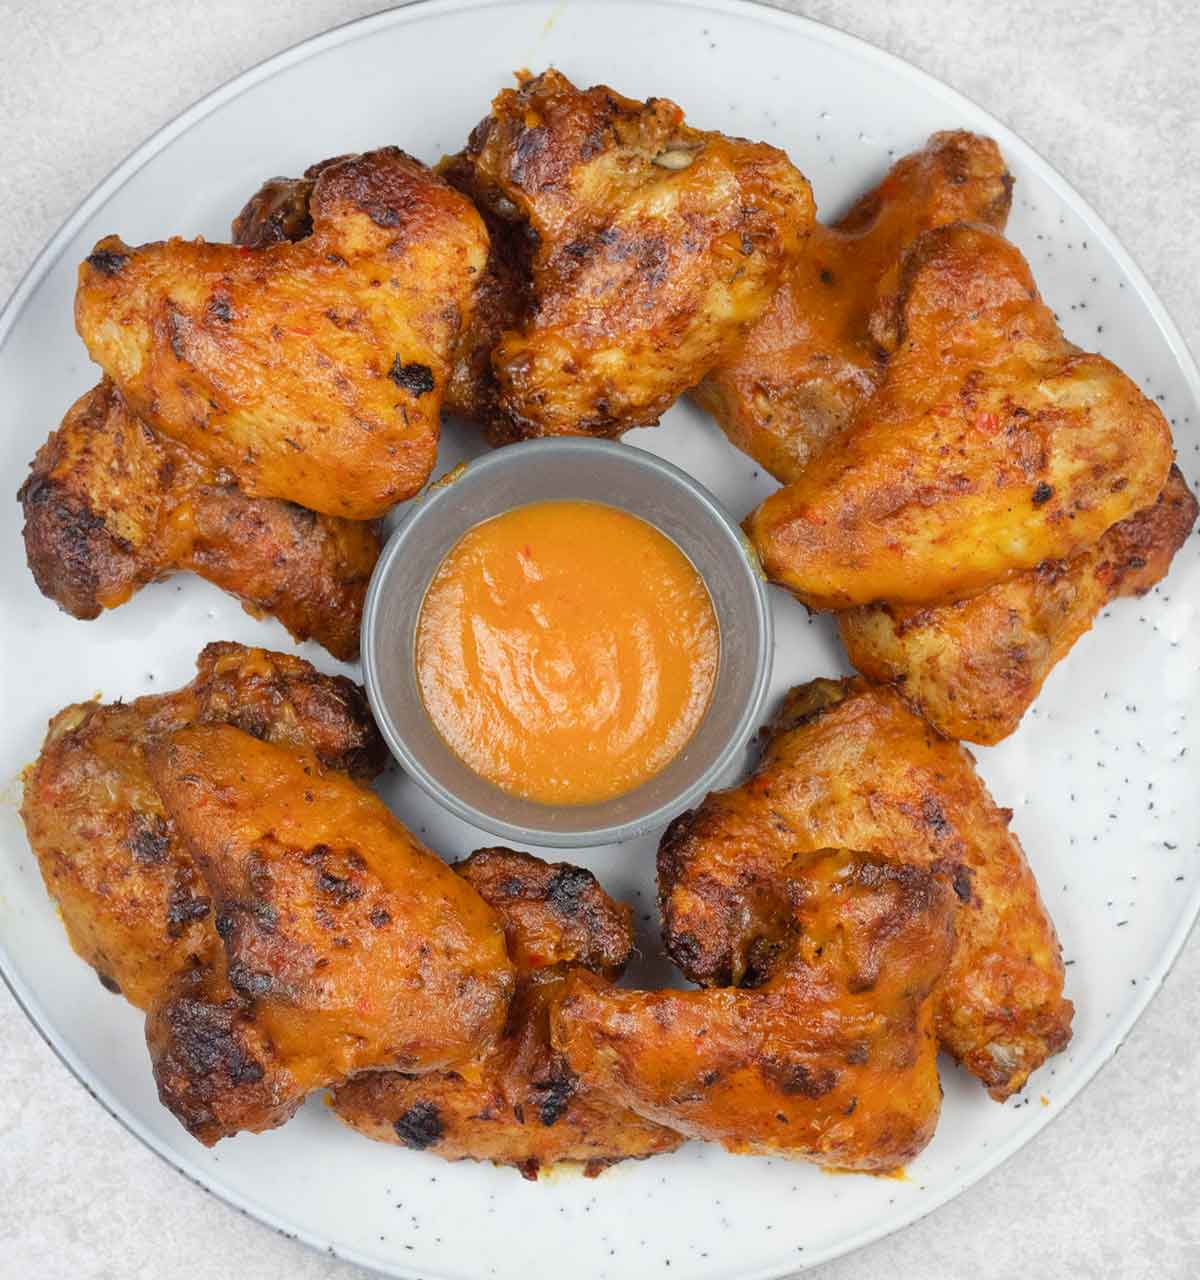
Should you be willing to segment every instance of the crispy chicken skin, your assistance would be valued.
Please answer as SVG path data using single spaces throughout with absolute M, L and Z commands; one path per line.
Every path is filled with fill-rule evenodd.
M 300 658 L 229 643 L 213 643 L 199 654 L 196 679 L 178 691 L 105 705 L 95 702 L 70 705 L 52 718 L 42 751 L 26 775 L 21 813 L 31 845 L 75 951 L 96 970 L 102 983 L 143 1009 L 176 971 L 207 961 L 218 943 L 212 926 L 211 899 L 147 771 L 146 748 L 156 738 L 192 724 L 227 723 L 272 741 L 312 747 L 326 766 L 366 779 L 381 771 L 387 755 L 360 688 L 345 678 L 323 675 Z
M 768 576 L 813 609 L 840 609 L 883 600 L 902 604 L 950 603 L 1050 559 L 1071 557 L 1096 542 L 1110 526 L 1151 504 L 1163 489 L 1172 460 L 1171 434 L 1162 413 L 1110 361 L 1081 352 L 1064 339 L 1051 310 L 1040 300 L 1024 257 L 998 233 L 982 226 L 959 224 L 922 233 L 905 259 L 896 304 L 878 321 L 892 354 L 881 385 L 831 449 L 824 451 L 790 484 L 766 500 L 745 522 Z
M 474 1058 L 500 1035 L 515 984 L 500 920 L 470 885 L 421 845 L 373 792 L 321 764 L 314 752 L 260 740 L 230 725 L 203 725 L 184 729 L 151 744 L 146 754 L 151 778 L 212 899 L 215 927 L 224 947 L 225 979 L 236 1000 L 233 1010 L 219 969 L 185 991 L 168 986 L 149 1010 L 147 1035 L 162 1102 L 206 1146 L 242 1129 L 257 1131 L 280 1124 L 309 1092 L 373 1068 L 434 1072 Z M 228 1013 L 235 1050 L 214 1049 L 202 1007 L 216 1003 L 211 1017 L 223 1027 Z M 227 1064 L 243 1055 L 248 1061 L 227 1074 L 234 1093 L 226 1109 L 224 1087 L 213 1088 L 212 1063 Z M 251 1098 L 240 1087 L 248 1080 L 258 1087 Z
M 90 619 L 127 601 L 140 587 L 179 571 L 193 571 L 239 598 L 251 614 L 276 616 L 297 640 L 315 639 L 342 661 L 357 658 L 362 607 L 369 578 L 380 549 L 380 532 L 375 522 L 350 521 L 322 515 L 280 500 L 248 497 L 225 476 L 135 418 L 107 378 L 75 404 L 38 453 L 18 494 L 25 515 L 24 536 L 28 562 L 40 590 L 74 617 Z
M 313 228 L 311 205 L 317 179 L 323 171 L 355 157 L 344 155 L 322 161 L 309 167 L 301 178 L 275 177 L 267 180 L 233 220 L 231 238 L 233 244 L 260 247 L 278 243 L 299 241 L 311 235 Z
M 679 395 L 729 354 L 748 325 L 758 318 L 811 226 L 815 214 L 809 184 L 778 149 L 685 126 L 681 108 L 664 99 L 635 102 L 602 85 L 580 91 L 557 71 L 550 70 L 498 95 L 462 153 L 442 166 L 495 219 L 514 227 L 513 235 L 493 234 L 498 270 L 516 264 L 528 252 L 531 292 L 527 311 L 517 323 L 504 307 L 484 307 L 478 331 L 460 348 L 465 362 L 455 400 L 460 411 L 497 404 L 498 414 L 484 424 L 494 444 L 532 436 L 571 434 L 617 435 L 632 427 L 652 425 Z M 480 355 L 491 346 L 491 375 Z
M 763 315 L 749 331 L 742 346 L 693 391 L 693 397 L 713 414 L 730 440 L 784 484 L 791 480 L 849 420 L 880 384 L 886 355 L 871 331 L 870 321 L 881 300 L 895 293 L 902 254 L 923 230 L 960 221 L 982 222 L 1003 231 L 1009 213 L 1012 183 L 999 149 L 991 139 L 960 131 L 933 134 L 924 148 L 898 160 L 880 184 L 857 201 L 845 216 L 829 227 L 818 222 Z
M 1166 575 L 1172 559 L 1196 522 L 1198 506 L 1177 467 L 1172 468 L 1166 487 L 1155 503 L 1111 527 L 1095 545 L 1068 561 L 1049 561 L 963 601 L 940 607 L 869 605 L 838 615 L 839 628 L 850 660 L 868 679 L 896 683 L 905 700 L 946 736 L 984 744 L 998 743 L 1015 729 L 1052 669 L 1091 626 L 1098 612 L 1115 597 L 1143 595 Z
M 517 987 L 502 1037 L 485 1056 L 454 1071 L 416 1076 L 394 1072 L 363 1073 L 338 1089 L 331 1100 L 334 1111 L 345 1123 L 374 1139 L 428 1151 L 448 1159 L 478 1159 L 515 1167 L 526 1177 L 535 1180 L 540 1169 L 565 1162 L 583 1163 L 590 1174 L 624 1158 L 639 1158 L 674 1149 L 683 1139 L 674 1131 L 644 1119 L 582 1083 L 550 1041 L 548 1008 L 571 974 L 583 971 L 614 979 L 624 967 L 634 946 L 629 909 L 611 900 L 590 872 L 564 863 L 549 864 L 528 854 L 499 848 L 479 850 L 455 868 L 499 915 L 505 927 L 509 955 L 517 968 Z
M 620 990 L 589 973 L 573 973 L 551 1015 L 553 1040 L 586 1082 L 619 1103 L 694 1137 L 717 1140 L 736 1153 L 795 1155 L 835 1169 L 888 1172 L 914 1157 L 932 1137 L 941 1104 L 930 996 L 953 951 L 954 895 L 943 879 L 926 869 L 839 849 L 798 856 L 775 869 L 783 942 L 761 984 L 755 988 L 649 992 Z
M 229 983 L 224 955 L 217 944 L 206 963 L 181 970 L 170 977 L 147 1010 L 146 1039 L 161 1103 L 201 1142 L 209 1146 L 240 1131 L 262 1132 L 286 1123 L 300 1106 L 308 1092 L 303 1059 L 296 1059 L 296 1070 L 273 1042 L 271 1024 L 259 1015 L 255 1002 L 239 993 Z
M 141 419 L 231 474 L 248 495 L 285 499 L 326 514 L 357 519 L 375 518 L 420 489 L 435 462 L 440 408 L 452 345 L 470 318 L 476 288 L 489 247 L 483 223 L 468 201 L 425 167 L 393 147 L 327 164 L 315 177 L 308 205 L 313 230 L 304 239 L 253 247 L 175 240 L 132 248 L 113 236 L 100 242 L 80 267 L 75 324 L 89 351 Z
M 518 330 L 532 313 L 535 304 L 532 259 L 537 240 L 528 222 L 514 219 L 515 205 L 494 197 L 489 205 L 469 150 L 443 159 L 437 171 L 454 187 L 474 202 L 488 229 L 490 244 L 488 263 L 478 289 L 475 311 L 455 346 L 444 401 L 444 410 L 483 427 L 492 444 L 503 444 L 519 437 L 500 404 L 500 386 L 492 367 L 492 353 L 505 332 Z M 503 208 L 507 218 L 495 210 Z
M 1021 1089 L 1030 1073 L 1069 1042 L 1072 1006 L 1063 996 L 1064 971 L 1058 942 L 1019 843 L 1007 828 L 1012 813 L 995 807 L 964 748 L 943 738 L 908 710 L 895 690 L 853 680 L 816 680 L 791 691 L 767 732 L 765 750 L 756 772 L 738 788 L 709 795 L 699 808 L 676 819 L 664 836 L 657 860 L 666 949 L 688 977 L 707 986 L 755 984 L 786 937 L 779 884 L 798 856 L 827 847 L 850 847 L 952 873 L 958 899 L 956 952 L 934 996 L 934 1028 L 940 1043 L 1000 1100 Z

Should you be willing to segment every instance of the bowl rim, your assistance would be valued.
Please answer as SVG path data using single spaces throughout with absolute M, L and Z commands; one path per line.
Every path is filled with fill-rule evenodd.
M 761 718 L 770 683 L 774 649 L 773 616 L 765 578 L 755 550 L 736 521 L 712 493 L 680 467 L 653 453 L 622 441 L 603 438 L 569 436 L 529 440 L 510 445 L 461 464 L 430 484 L 411 504 L 387 540 L 373 571 L 364 604 L 361 631 L 361 658 L 363 681 L 374 717 L 390 751 L 408 777 L 454 816 L 489 833 L 526 844 L 565 849 L 578 849 L 623 843 L 663 827 L 708 792 L 743 750 Z M 642 470 L 683 491 L 735 545 L 744 561 L 755 590 L 753 622 L 757 646 L 753 658 L 755 672 L 751 692 L 725 745 L 692 783 L 644 815 L 617 823 L 570 831 L 515 824 L 494 816 L 462 799 L 428 771 L 408 746 L 403 733 L 389 710 L 381 688 L 376 630 L 391 569 L 428 514 L 454 498 L 458 486 L 469 476 L 475 482 L 495 468 L 513 465 L 511 451 L 518 449 L 531 467 L 545 452 L 572 450 L 583 460 L 602 454 L 621 458 L 623 463 Z M 467 515 L 462 534 L 481 522 Z M 554 501 L 553 494 L 533 501 Z M 653 520 L 641 515 L 652 527 L 658 527 Z

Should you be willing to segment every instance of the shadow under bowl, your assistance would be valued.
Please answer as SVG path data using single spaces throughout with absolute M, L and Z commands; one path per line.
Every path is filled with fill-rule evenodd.
M 770 676 L 773 625 L 764 582 L 756 557 L 735 522 L 708 491 L 680 469 L 641 448 L 606 440 L 562 438 L 511 445 L 474 461 L 416 499 L 380 556 L 367 593 L 362 628 L 362 658 L 368 697 L 384 737 L 401 766 L 433 798 L 466 822 L 523 844 L 575 848 L 623 842 L 662 826 L 716 785 L 758 724 Z M 683 750 L 660 772 L 631 791 L 597 804 L 551 806 L 509 794 L 475 773 L 445 744 L 425 709 L 418 686 L 415 659 L 416 632 L 424 596 L 442 560 L 472 526 L 516 507 L 548 500 L 589 500 L 628 511 L 656 527 L 682 550 L 707 584 L 720 628 L 720 659 L 712 697 L 704 718 Z

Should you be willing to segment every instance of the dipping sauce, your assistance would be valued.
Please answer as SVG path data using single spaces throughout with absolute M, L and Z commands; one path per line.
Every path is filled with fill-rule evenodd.
M 509 793 L 554 806 L 593 803 L 630 791 L 663 769 L 688 742 L 707 710 L 719 666 L 719 628 L 707 587 L 688 559 L 670 539 L 646 522 L 622 510 L 587 501 L 547 501 L 516 508 L 473 527 L 442 561 L 423 602 L 416 635 L 417 679 L 425 707 L 446 744 L 474 771 Z

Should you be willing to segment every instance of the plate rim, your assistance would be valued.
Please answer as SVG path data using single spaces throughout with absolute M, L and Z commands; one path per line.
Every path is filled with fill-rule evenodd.
M 249 66 L 191 103 L 139 143 L 77 203 L 23 273 L 0 311 L 0 350 L 16 327 L 28 301 L 85 221 L 136 173 L 194 125 L 257 84 L 302 61 L 377 30 L 452 13 L 520 5 L 530 0 L 402 0 L 391 7 L 337 24 L 294 43 Z M 1196 406 L 1200 410 L 1200 368 L 1174 318 L 1119 237 L 1080 191 L 1000 116 L 903 56 L 825 22 L 775 7 L 767 0 L 650 0 L 655 7 L 707 11 L 798 31 L 895 72 L 960 112 L 965 108 L 983 118 L 1002 146 L 1022 153 L 1053 192 L 1091 221 L 1110 255 L 1135 289 L 1181 373 Z M 893 1221 L 867 1227 L 801 1259 L 781 1260 L 741 1274 L 739 1280 L 778 1280 L 854 1252 L 918 1222 L 994 1172 L 1056 1120 L 1113 1059 L 1161 989 L 1200 919 L 1200 880 L 1125 1014 L 1102 1036 L 1093 1055 L 1033 1132 L 1018 1131 L 989 1151 L 987 1157 Z M 253 1197 L 240 1195 L 191 1171 L 141 1120 L 115 1099 L 43 1016 L 35 993 L 18 978 L 0 934 L 0 977 L 35 1031 L 88 1094 L 128 1132 L 178 1174 L 227 1205 L 283 1236 L 322 1254 L 398 1280 L 423 1280 L 433 1274 L 407 1265 L 370 1259 L 356 1248 L 337 1245 L 283 1219 Z M 441 1271 L 442 1280 L 473 1280 L 466 1272 Z M 578 7 L 599 7 L 605 0 L 569 0 Z

